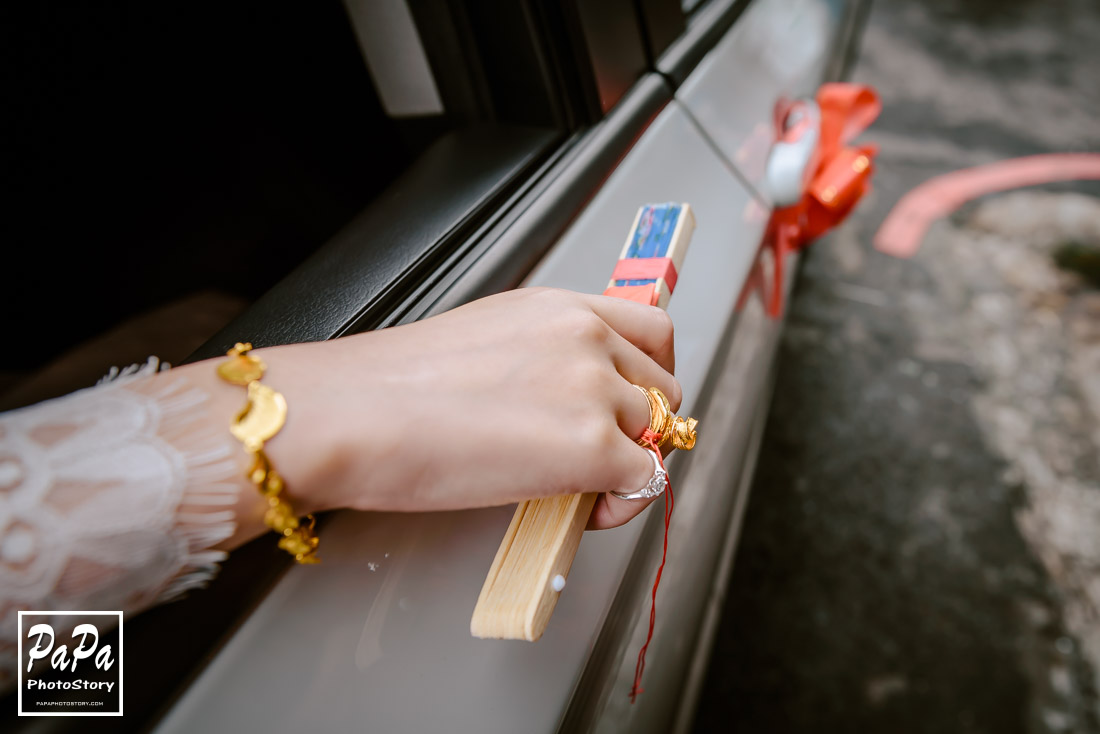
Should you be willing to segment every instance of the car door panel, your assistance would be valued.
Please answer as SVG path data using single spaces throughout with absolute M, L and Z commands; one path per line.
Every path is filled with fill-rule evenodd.
M 811 95 L 821 81 L 833 45 L 832 40 L 841 23 L 843 4 L 821 0 L 758 0 L 748 7 L 729 32 L 706 56 L 677 92 L 677 99 L 688 108 L 715 145 L 755 190 L 768 199 L 764 176 L 765 164 L 774 136 L 773 112 L 776 102 L 784 98 Z

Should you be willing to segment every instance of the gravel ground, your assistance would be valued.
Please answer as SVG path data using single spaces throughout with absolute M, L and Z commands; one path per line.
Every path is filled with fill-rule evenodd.
M 1100 187 L 1095 183 L 1064 184 L 985 198 L 933 227 L 913 260 L 896 260 L 872 251 L 872 235 L 901 194 L 938 173 L 1032 153 L 1100 150 L 1100 5 L 1093 0 L 970 2 L 892 0 L 874 5 L 853 79 L 876 85 L 886 108 L 869 139 L 882 145 L 875 191 L 851 220 L 807 256 L 789 314 L 772 411 L 718 639 L 696 723 L 697 732 L 1094 732 L 1100 726 L 1100 290 L 1054 264 L 1053 253 L 1068 244 L 1100 247 Z

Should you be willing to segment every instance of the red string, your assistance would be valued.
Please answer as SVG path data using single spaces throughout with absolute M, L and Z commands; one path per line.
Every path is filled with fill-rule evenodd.
M 640 650 L 637 660 L 634 681 L 630 694 L 631 704 L 635 702 L 637 696 L 644 691 L 640 686 L 645 666 L 645 656 L 654 633 L 656 610 L 656 596 L 661 579 L 667 555 L 669 530 L 671 515 L 674 505 L 674 501 L 670 478 L 666 472 L 665 513 L 664 524 L 664 541 L 661 562 L 652 589 L 649 626 L 646 641 Z M 665 469 L 662 455 L 658 447 L 662 434 L 657 434 L 646 428 L 643 432 L 641 438 L 654 451 L 661 469 Z

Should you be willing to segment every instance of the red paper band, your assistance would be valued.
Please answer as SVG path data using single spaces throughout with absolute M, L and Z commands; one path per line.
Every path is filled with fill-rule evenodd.
M 659 296 L 655 283 L 635 286 L 613 286 L 606 289 L 602 294 L 606 296 L 615 297 L 648 305 L 655 306 L 658 304 Z
M 634 258 L 618 260 L 611 277 L 611 281 L 626 280 L 643 280 L 664 278 L 670 293 L 674 290 L 677 280 L 677 273 L 675 265 L 670 258 Z

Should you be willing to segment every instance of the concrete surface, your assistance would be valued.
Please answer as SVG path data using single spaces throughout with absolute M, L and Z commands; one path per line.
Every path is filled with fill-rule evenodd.
M 934 226 L 914 259 L 896 260 L 872 251 L 871 238 L 888 211 L 907 190 L 939 173 L 1032 153 L 1100 150 L 1100 5 L 1093 0 L 1011 1 L 890 0 L 874 4 L 853 79 L 878 86 L 886 108 L 869 139 L 883 146 L 875 191 L 850 222 L 808 256 L 789 315 L 771 417 L 697 723 L 696 732 L 1100 732 L 1100 290 L 1053 264 L 1052 252 L 1069 242 L 1100 247 L 1100 184 L 1064 184 L 987 197 Z

